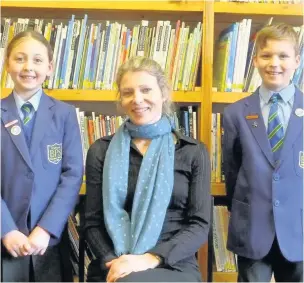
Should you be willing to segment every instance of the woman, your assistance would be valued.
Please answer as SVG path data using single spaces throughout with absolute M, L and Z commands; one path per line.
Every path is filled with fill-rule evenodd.
M 153 60 L 142 57 L 135 57 L 123 64 L 118 71 L 117 81 L 120 97 L 120 107 L 129 118 L 119 129 L 114 136 L 104 137 L 96 141 L 88 151 L 86 166 L 87 192 L 85 219 L 85 231 L 86 239 L 96 258 L 90 265 L 88 273 L 88 281 L 127 282 L 200 282 L 200 276 L 195 255 L 200 246 L 207 241 L 210 213 L 210 169 L 209 158 L 206 148 L 202 143 L 182 135 L 173 129 L 170 118 L 171 112 L 170 89 L 169 84 L 160 66 Z

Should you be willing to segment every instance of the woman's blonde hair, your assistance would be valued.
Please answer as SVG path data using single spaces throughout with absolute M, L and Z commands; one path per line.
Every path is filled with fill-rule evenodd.
M 116 77 L 116 83 L 118 87 L 118 92 L 120 93 L 120 88 L 122 79 L 124 75 L 128 72 L 139 72 L 144 71 L 155 77 L 164 99 L 162 110 L 165 115 L 172 116 L 173 114 L 174 108 L 171 97 L 172 90 L 169 81 L 161 67 L 157 62 L 149 58 L 143 57 L 133 57 L 127 61 L 119 67 Z

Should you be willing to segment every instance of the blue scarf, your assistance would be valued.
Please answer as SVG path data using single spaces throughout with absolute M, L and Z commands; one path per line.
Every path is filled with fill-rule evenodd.
M 164 115 L 159 121 L 153 124 L 139 126 L 135 125 L 128 120 L 120 127 L 112 139 L 106 154 L 103 170 L 103 184 L 102 188 L 103 196 L 103 206 L 105 225 L 114 245 L 116 255 L 119 256 L 123 254 L 142 254 L 155 246 L 158 240 L 163 224 L 167 208 L 171 198 L 173 188 L 174 164 L 174 154 L 175 150 L 174 141 L 172 135 L 172 126 L 170 120 Z M 129 156 L 131 138 L 144 138 L 152 140 L 143 158 L 139 173 L 134 196 L 131 215 L 131 220 L 128 214 L 124 209 L 128 190 Z

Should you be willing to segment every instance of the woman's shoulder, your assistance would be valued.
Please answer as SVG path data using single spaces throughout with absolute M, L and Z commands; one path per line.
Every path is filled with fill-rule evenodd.
M 113 137 L 113 135 L 108 135 L 110 136 L 105 136 L 98 139 L 94 141 L 95 142 L 91 145 L 89 150 L 91 151 L 98 152 L 102 152 L 107 150 L 110 143 Z
M 209 158 L 208 151 L 206 145 L 202 142 L 198 140 L 184 135 L 178 132 L 174 132 L 178 140 L 178 145 L 176 149 L 176 154 L 183 160 L 187 160 L 191 163 L 196 161 L 197 162 L 201 162 L 204 158 Z
M 195 149 L 195 148 L 200 149 L 198 148 L 203 148 L 205 149 L 206 147 L 204 143 L 198 140 L 188 136 L 184 135 L 181 133 L 177 131 L 174 131 L 174 134 L 181 147 L 185 147 L 186 146 Z

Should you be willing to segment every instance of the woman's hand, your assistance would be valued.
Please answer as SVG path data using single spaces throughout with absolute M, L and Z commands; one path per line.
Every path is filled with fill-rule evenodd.
M 106 263 L 106 267 L 110 269 L 107 276 L 107 282 L 114 282 L 118 279 L 126 276 L 132 272 L 136 272 L 143 271 L 149 269 L 153 269 L 160 264 L 160 259 L 155 256 L 151 254 L 147 253 L 142 255 L 123 255 L 118 258 Z

